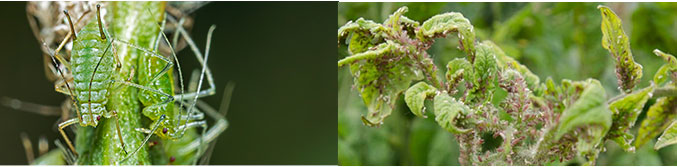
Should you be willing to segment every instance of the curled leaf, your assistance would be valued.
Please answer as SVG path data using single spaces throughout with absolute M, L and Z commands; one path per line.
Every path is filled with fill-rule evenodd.
M 385 26 L 393 28 L 391 30 L 391 34 L 394 34 L 399 32 L 403 30 L 407 30 L 411 32 L 417 27 L 419 27 L 419 23 L 416 21 L 410 19 L 402 15 L 408 11 L 408 7 L 404 6 L 402 7 L 401 7 L 392 14 L 389 17 L 384 23 Z
M 371 36 L 378 37 L 382 37 L 385 29 L 382 25 L 377 23 L 370 20 L 365 20 L 364 18 L 360 18 L 354 22 L 350 21 L 343 26 L 338 29 L 338 44 L 340 45 L 341 41 L 347 38 L 351 41 L 346 43 L 354 42 L 353 38 L 361 39 L 359 37 L 364 36 Z M 360 52 L 352 52 L 355 49 L 351 49 L 351 50 L 351 54 L 355 54 Z M 357 35 L 357 37 L 347 37 L 351 35 L 353 36 Z M 358 46 L 353 46 L 356 47 Z
M 609 109 L 613 114 L 613 125 L 609 132 L 608 137 L 617 143 L 626 151 L 633 151 L 634 147 L 630 144 L 634 138 L 633 134 L 628 133 L 629 128 L 633 127 L 646 102 L 651 98 L 651 93 L 655 88 L 654 86 L 650 86 L 641 90 L 628 95 L 618 100 L 614 101 L 609 104 Z
M 449 88 L 453 88 L 462 80 L 460 79 L 473 80 L 469 77 L 472 77 L 472 67 L 470 63 L 465 59 L 461 58 L 455 58 L 447 64 L 447 67 L 446 78 L 449 82 Z
M 602 20 L 601 27 L 603 35 L 602 42 L 602 46 L 610 52 L 616 62 L 616 72 L 618 80 L 618 84 L 623 91 L 627 93 L 631 92 L 634 87 L 640 80 L 642 76 L 642 66 L 634 61 L 631 51 L 629 39 L 622 29 L 621 21 L 618 17 L 612 10 L 605 6 L 601 5 L 597 8 L 601 10 L 602 16 Z
M 642 122 L 638 134 L 637 139 L 634 143 L 635 147 L 639 147 L 651 140 L 655 137 L 662 131 L 667 128 L 670 122 L 665 120 L 673 120 L 676 115 L 675 111 L 677 107 L 677 98 L 673 97 L 662 97 L 657 99 L 655 103 L 651 106 L 647 112 L 646 117 Z
M 425 111 L 424 106 L 424 102 L 426 98 L 433 95 L 437 92 L 435 88 L 431 86 L 424 82 L 419 82 L 408 89 L 405 93 L 405 101 L 406 103 L 409 107 L 412 112 L 413 113 L 417 116 L 422 117 L 426 117 L 424 114 Z
M 417 68 L 412 68 L 415 62 L 408 56 L 405 56 L 400 50 L 402 46 L 391 41 L 379 45 L 373 50 L 368 51 L 350 56 L 339 61 L 339 67 L 346 64 L 350 64 L 351 73 L 355 79 L 355 87 L 359 90 L 365 104 L 368 108 L 368 114 L 362 118 L 363 122 L 367 125 L 372 126 L 378 126 L 391 113 L 399 94 L 406 90 L 413 81 L 422 79 L 424 77 Z
M 677 120 L 674 120 L 665 131 L 658 139 L 654 147 L 655 150 L 657 150 L 666 146 L 671 145 L 677 143 Z
M 462 50 L 470 57 L 468 57 L 471 62 L 474 60 L 475 48 L 475 36 L 474 29 L 469 20 L 460 13 L 452 12 L 436 15 L 427 20 L 422 24 L 420 28 L 416 33 L 417 38 L 422 41 L 428 41 L 434 38 L 447 36 L 446 35 L 451 32 L 457 32 L 461 42 Z
M 555 139 L 558 140 L 564 135 L 572 132 L 574 137 L 578 138 L 576 145 L 577 152 L 579 156 L 583 156 L 587 158 L 587 164 L 593 164 L 600 150 L 600 146 L 604 137 L 612 124 L 612 113 L 608 110 L 605 102 L 606 96 L 604 89 L 598 81 L 593 79 L 589 79 L 582 83 L 577 82 L 573 83 L 574 86 L 579 85 L 583 85 L 583 91 L 578 99 L 570 106 L 564 110 L 559 120 L 559 124 L 555 135 Z
M 448 131 L 456 134 L 468 132 L 471 129 L 464 129 L 457 127 L 456 123 L 456 119 L 463 113 L 469 113 L 471 109 L 464 104 L 458 101 L 451 97 L 446 93 L 440 93 L 439 95 L 435 96 L 434 101 L 434 113 L 436 117 L 435 119 L 438 123 L 438 124 L 444 128 Z
M 660 85 L 659 86 L 664 84 L 672 74 L 673 79 L 677 79 L 677 61 L 675 57 L 673 55 L 665 53 L 657 49 L 656 48 L 653 52 L 658 56 L 665 60 L 667 63 L 660 67 L 659 69 L 654 76 L 653 80 L 655 84 Z
M 656 49 L 652 52 L 658 56 L 665 60 L 669 65 L 672 68 L 677 68 L 677 61 L 673 55 L 665 53 L 657 49 Z
M 368 59 L 376 59 L 387 54 L 391 54 L 397 51 L 397 48 L 401 47 L 400 45 L 393 42 L 386 42 L 388 43 L 383 43 L 377 46 L 372 50 L 352 55 L 347 57 L 343 59 L 338 62 L 338 67 L 340 67 L 346 64 L 351 64 L 357 61 Z
M 605 102 L 606 96 L 604 89 L 598 81 L 593 79 L 589 79 L 584 83 L 584 87 L 583 91 L 578 99 L 562 113 L 559 120 L 559 124 L 556 135 L 556 139 L 560 138 L 565 134 L 576 128 L 594 125 L 604 128 L 601 134 L 596 134 L 595 138 L 600 138 L 604 136 L 612 124 L 612 114 L 606 107 Z

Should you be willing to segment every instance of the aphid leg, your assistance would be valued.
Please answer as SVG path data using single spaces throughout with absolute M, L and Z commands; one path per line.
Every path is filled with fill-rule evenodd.
M 117 163 L 121 163 L 128 159 L 133 155 L 138 152 L 141 148 L 143 148 L 155 131 L 156 131 L 160 124 L 159 121 L 160 123 L 161 122 L 165 119 L 166 115 L 162 114 L 164 115 L 161 115 L 158 121 L 157 121 L 158 123 L 154 126 L 152 130 L 150 130 L 148 134 L 140 145 L 130 154 L 129 154 L 124 158 L 120 161 Z
M 128 154 L 126 150 L 125 146 L 120 129 L 119 121 L 117 113 L 115 110 L 112 110 L 113 116 L 115 119 L 116 128 L 119 139 L 123 150 L 126 156 Z
M 223 96 L 221 104 L 218 111 L 213 108 L 206 103 L 200 100 L 197 101 L 197 107 L 201 109 L 206 112 L 209 117 L 211 117 L 217 121 L 212 128 L 207 131 L 207 132 L 202 134 L 201 140 L 207 143 L 210 143 L 207 150 L 203 154 L 201 150 L 203 143 L 199 140 L 192 142 L 181 151 L 188 152 L 198 149 L 199 151 L 199 155 L 206 155 L 202 157 L 201 163 L 205 163 L 209 161 L 209 157 L 211 153 L 216 142 L 218 136 L 227 129 L 228 123 L 225 117 L 227 113 L 232 95 L 235 85 L 233 82 L 229 82 L 225 87 Z M 179 102 L 183 103 L 188 103 L 188 100 Z
M 58 127 L 60 128 L 58 128 L 60 132 L 64 139 L 65 139 L 66 143 L 70 149 L 75 155 L 76 156 L 78 155 L 77 151 L 74 148 L 72 144 L 72 143 L 68 137 L 65 133 L 63 129 L 68 126 L 74 124 L 78 123 L 79 121 L 78 119 L 74 118 L 73 118 L 59 124 Z
M 31 164 L 33 161 L 35 157 L 33 151 L 32 144 L 28 136 L 25 132 L 22 132 L 20 135 L 21 141 L 22 139 L 22 144 L 25 150 L 26 155 L 28 163 L 29 164 Z
M 227 114 L 228 109 L 230 104 L 230 100 L 235 86 L 235 82 L 228 82 L 225 88 L 224 93 L 222 100 L 221 105 L 218 112 L 202 101 L 198 101 L 197 105 L 205 111 L 206 111 L 209 116 L 218 120 L 214 127 L 211 133 L 216 134 L 213 136 L 217 136 L 227 129 L 228 123 L 225 117 Z M 209 143 L 206 152 L 204 152 L 200 161 L 200 164 L 205 165 L 209 163 L 211 155 L 215 147 L 218 138 L 215 137 L 212 141 L 204 139 Z
M 57 69 L 57 70 L 61 76 L 64 81 L 64 85 L 65 84 L 68 91 L 68 94 L 71 98 L 74 106 L 78 106 L 79 102 L 75 97 L 74 98 L 73 92 L 68 83 L 68 80 L 63 73 L 63 71 L 58 68 Z M 79 107 L 74 107 L 76 108 L 76 112 L 79 120 L 80 122 L 82 119 L 82 117 L 79 111 Z M 52 61 L 55 65 L 57 65 L 54 54 L 50 54 Z M 47 47 L 45 43 L 43 41 L 43 47 Z M 58 89 L 55 90 L 59 91 Z
M 196 97 L 203 97 L 215 94 L 215 85 L 213 80 L 213 76 L 210 69 L 206 64 L 202 54 L 199 50 L 196 45 L 193 41 L 191 37 L 190 38 L 182 27 L 176 27 L 180 33 L 185 39 L 188 44 L 195 55 L 200 64 L 201 62 L 203 70 L 206 75 L 208 84 L 209 84 L 209 88 L 205 90 L 198 90 L 198 92 L 190 92 L 185 94 L 175 95 L 176 99 L 186 100 L 187 99 L 192 99 Z M 208 33 L 206 50 L 205 55 L 208 55 L 210 47 L 212 33 L 215 26 L 211 26 Z
M 202 54 L 200 53 L 192 39 L 186 33 L 181 26 L 177 27 L 195 54 L 198 60 L 202 65 L 202 71 L 198 84 L 197 91 L 184 94 L 177 95 L 174 97 L 180 101 L 189 99 L 193 99 L 193 104 L 192 102 L 188 110 L 190 116 L 193 111 L 194 110 L 190 110 L 195 107 L 194 106 L 196 102 L 198 97 L 202 97 L 215 94 L 215 88 L 212 75 L 207 65 L 207 60 L 209 55 L 209 51 L 211 43 L 211 39 L 213 32 L 215 28 L 215 25 L 212 25 L 209 30 L 207 36 L 207 42 L 206 46 L 204 59 L 202 58 Z M 204 91 L 200 91 L 202 83 L 206 72 L 208 82 L 210 87 Z

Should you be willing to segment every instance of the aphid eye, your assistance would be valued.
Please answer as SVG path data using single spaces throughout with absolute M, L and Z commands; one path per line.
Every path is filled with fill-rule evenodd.
M 162 132 L 166 134 L 168 130 L 167 128 L 163 128 L 163 131 Z
M 101 117 L 102 116 L 97 115 L 96 117 L 97 121 L 100 121 Z
M 173 162 L 177 159 L 173 156 L 170 157 L 170 162 Z

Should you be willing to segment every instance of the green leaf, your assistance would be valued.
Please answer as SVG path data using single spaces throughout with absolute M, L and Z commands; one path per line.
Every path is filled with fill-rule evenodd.
M 665 53 L 657 49 L 656 48 L 653 52 L 658 56 L 665 60 L 667 63 L 660 67 L 659 69 L 654 76 L 654 83 L 660 86 L 661 85 L 667 81 L 669 77 L 673 76 L 677 76 L 677 61 L 675 57 L 673 55 Z M 673 79 L 677 79 L 677 78 L 673 78 Z
M 669 145 L 671 145 L 677 143 L 677 120 L 674 120 L 658 139 L 654 147 L 655 150 L 657 150 Z
M 669 66 L 674 69 L 675 68 L 677 68 L 677 60 L 673 55 L 665 53 L 657 49 L 656 49 L 652 52 L 658 56 L 665 60 L 667 63 L 668 61 Z
M 456 121 L 460 116 L 461 114 L 465 114 L 470 113 L 470 108 L 464 104 L 458 101 L 451 97 L 446 93 L 440 93 L 439 95 L 435 96 L 434 101 L 434 113 L 436 117 L 435 119 L 438 123 L 441 126 L 450 132 L 458 134 L 459 133 L 464 133 L 469 131 L 471 129 L 463 129 L 456 126 Z
M 408 11 L 408 7 L 406 6 L 402 6 L 404 7 L 401 7 L 392 14 L 389 17 L 383 24 L 387 27 L 392 27 L 391 32 L 389 33 L 393 34 L 401 32 L 403 29 L 408 30 L 413 30 L 417 27 L 419 27 L 419 23 L 416 21 L 410 19 L 402 15 Z M 414 31 L 409 31 L 412 32 Z
M 474 59 L 475 49 L 475 34 L 474 29 L 469 20 L 464 17 L 461 13 L 450 12 L 448 13 L 436 15 L 425 21 L 421 26 L 416 33 L 417 38 L 421 41 L 429 41 L 437 37 L 445 37 L 448 33 L 453 32 L 458 32 L 459 37 L 461 42 L 461 47 L 464 52 L 469 56 L 468 58 L 472 63 Z
M 674 111 L 677 106 L 677 98 L 673 97 L 662 97 L 657 99 L 655 103 L 651 106 L 647 112 L 646 117 L 642 122 L 638 134 L 637 139 L 634 143 L 635 147 L 639 147 L 651 140 L 655 137 L 662 131 L 667 128 L 669 121 L 674 119 L 676 115 Z
M 352 46 L 349 51 L 351 51 L 351 54 L 355 54 L 360 53 L 360 48 L 368 48 L 364 45 L 368 41 L 361 41 L 359 40 L 365 37 L 380 37 L 384 35 L 385 28 L 380 24 L 377 23 L 370 20 L 365 20 L 364 18 L 360 18 L 354 22 L 350 21 L 343 26 L 338 29 L 338 44 L 340 45 L 342 40 L 349 39 L 346 43 L 352 45 L 353 43 L 356 44 L 363 43 L 363 45 Z M 353 37 L 347 37 L 351 35 Z
M 606 95 L 604 90 L 599 81 L 593 79 L 589 79 L 584 82 L 584 89 L 580 96 L 572 105 L 565 109 L 565 110 L 560 117 L 559 121 L 560 123 L 557 130 L 556 139 L 560 138 L 565 134 L 574 129 L 583 126 L 597 125 L 600 126 L 604 129 L 604 134 L 609 129 L 612 123 L 612 113 L 606 109 L 605 103 Z
M 629 40 L 622 27 L 621 21 L 615 13 L 607 7 L 601 5 L 597 7 L 599 8 L 602 14 L 602 20 L 601 27 L 603 35 L 602 42 L 602 46 L 611 53 L 616 62 L 616 72 L 618 79 L 618 84 L 624 92 L 629 93 L 641 79 L 642 75 L 642 66 L 634 61 L 631 51 Z
M 447 67 L 446 78 L 449 82 L 448 83 L 450 88 L 455 88 L 456 84 L 457 84 L 463 79 L 470 81 L 472 81 L 472 66 L 466 59 L 460 58 L 456 58 L 451 61 L 449 61 L 446 67 Z
M 483 43 L 478 45 L 476 52 L 476 59 L 473 65 L 473 71 L 474 76 L 472 78 L 473 87 L 470 93 L 469 99 L 472 101 L 479 100 L 491 99 L 492 93 L 494 89 L 495 85 L 494 80 L 498 72 L 498 68 L 495 54 L 492 49 L 487 45 Z
M 405 93 L 405 101 L 413 113 L 417 116 L 421 117 L 426 118 L 425 114 L 424 113 L 425 111 L 424 106 L 424 102 L 427 97 L 435 95 L 437 91 L 436 90 L 435 88 L 431 86 L 424 82 L 419 82 L 413 86 L 408 89 Z
M 515 69 L 524 77 L 528 87 L 532 90 L 535 90 L 536 86 L 540 83 L 540 78 L 529 70 L 527 67 L 521 64 L 511 57 L 505 54 L 505 52 L 499 47 L 494 43 L 490 41 L 485 41 L 482 43 L 490 47 L 491 48 L 495 54 L 498 65 L 499 68 L 505 70 L 510 68 Z
M 674 70 L 669 69 L 671 68 L 669 64 L 664 64 L 658 69 L 654 76 L 653 81 L 656 85 L 660 86 L 667 82 L 669 77 L 670 77 L 669 73 Z
M 408 56 L 399 50 L 401 46 L 391 41 L 381 44 L 374 50 L 361 53 L 347 57 L 339 62 L 339 66 L 346 64 L 350 64 L 350 69 L 355 81 L 355 87 L 359 90 L 365 104 L 368 108 L 369 112 L 362 119 L 365 124 L 371 126 L 378 126 L 391 113 L 399 94 L 406 90 L 412 82 L 423 78 L 422 72 L 415 68 L 415 62 Z
M 376 59 L 381 57 L 387 54 L 390 54 L 397 53 L 397 48 L 401 47 L 402 46 L 398 44 L 393 42 L 388 41 L 387 43 L 383 43 L 378 45 L 377 47 L 372 50 L 355 54 L 347 57 L 343 59 L 338 62 L 338 67 L 340 67 L 347 64 L 351 64 L 361 60 L 370 59 Z
M 609 109 L 613 114 L 613 124 L 609 132 L 608 137 L 613 140 L 617 143 L 626 151 L 630 151 L 634 152 L 634 147 L 630 144 L 634 138 L 633 134 L 628 133 L 629 128 L 633 127 L 635 123 L 645 104 L 651 96 L 651 92 L 656 88 L 654 86 L 650 86 L 639 91 L 637 91 L 622 98 L 618 100 L 614 101 L 609 104 Z
M 600 146 L 604 138 L 612 123 L 612 113 L 608 110 L 605 102 L 606 96 L 604 89 L 598 81 L 593 79 L 589 79 L 582 83 L 583 87 L 583 91 L 578 99 L 562 113 L 559 120 L 559 124 L 555 135 L 555 140 L 559 140 L 565 134 L 574 132 L 574 136 L 578 138 L 576 145 L 577 152 L 579 156 L 583 156 L 588 159 L 587 164 L 593 164 L 600 150 Z M 577 132 L 579 128 L 585 129 Z M 575 83 L 572 85 L 577 85 L 581 83 Z

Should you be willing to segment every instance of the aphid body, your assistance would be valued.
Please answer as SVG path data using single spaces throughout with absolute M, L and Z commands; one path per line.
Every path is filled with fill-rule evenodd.
M 114 70 L 114 58 L 111 51 L 107 47 L 111 41 L 101 38 L 97 21 L 93 20 L 80 30 L 76 36 L 78 38 L 73 41 L 73 48 L 71 60 L 74 80 L 74 91 L 75 97 L 79 103 L 79 111 L 81 116 L 80 123 L 81 126 L 92 126 L 96 127 L 102 115 L 108 117 L 111 115 L 104 115 L 105 107 L 108 101 L 109 96 L 113 87 L 110 86 Z

